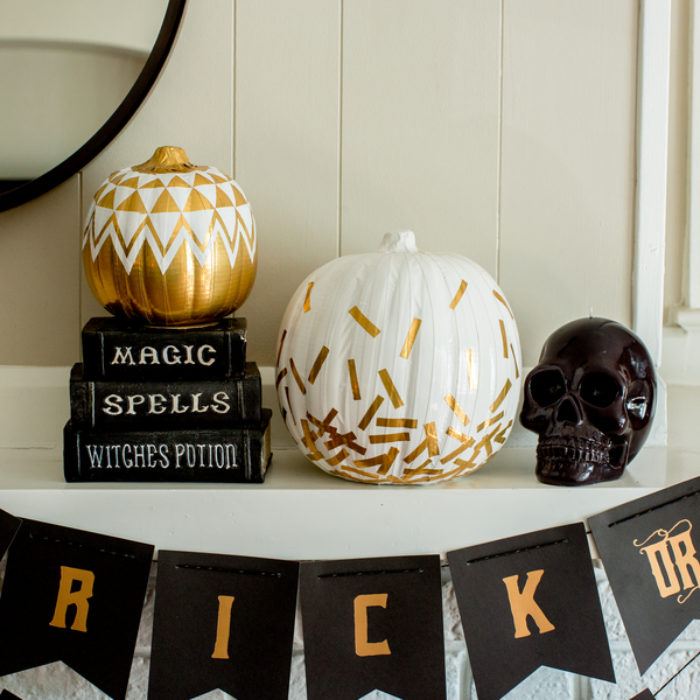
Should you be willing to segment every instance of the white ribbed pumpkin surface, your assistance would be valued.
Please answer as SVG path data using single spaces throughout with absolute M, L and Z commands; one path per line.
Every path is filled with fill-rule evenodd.
M 310 274 L 293 294 L 283 318 L 278 341 L 277 387 L 280 404 L 289 431 L 308 458 L 325 471 L 349 479 L 373 483 L 417 484 L 444 480 L 470 473 L 486 462 L 504 443 L 513 424 L 519 398 L 521 357 L 517 328 L 505 297 L 489 274 L 471 260 L 457 254 L 433 254 L 417 251 L 411 233 L 387 234 L 382 250 L 376 253 L 341 256 Z

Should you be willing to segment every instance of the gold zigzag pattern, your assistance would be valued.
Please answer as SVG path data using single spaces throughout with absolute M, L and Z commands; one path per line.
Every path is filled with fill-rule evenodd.
M 94 259 L 107 238 L 111 240 L 117 254 L 126 266 L 126 260 L 132 257 L 136 249 L 147 243 L 157 258 L 163 259 L 172 254 L 184 244 L 198 251 L 201 257 L 206 256 L 218 236 L 222 239 L 229 255 L 231 266 L 234 265 L 238 250 L 236 239 L 239 234 L 248 243 L 247 230 L 241 218 L 237 216 L 235 231 L 231 233 L 218 211 L 214 208 L 208 230 L 209 234 L 201 244 L 184 215 L 180 215 L 168 237 L 168 242 L 164 246 L 149 215 L 145 217 L 127 243 L 121 230 L 116 213 L 112 213 L 98 233 L 95 230 L 94 211 L 85 231 L 83 248 L 89 241 Z M 253 260 L 254 255 L 249 245 L 246 245 L 250 259 Z M 153 235 L 143 237 L 144 228 Z M 220 225 L 215 227 L 215 222 Z M 183 230 L 186 235 L 182 236 Z

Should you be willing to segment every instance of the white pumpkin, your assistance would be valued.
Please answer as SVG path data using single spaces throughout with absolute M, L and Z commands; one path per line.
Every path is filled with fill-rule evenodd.
M 276 384 L 281 407 L 288 429 L 307 457 L 325 471 L 347 479 L 373 483 L 415 484 L 442 481 L 475 471 L 501 448 L 511 430 L 519 400 L 521 359 L 517 328 L 506 299 L 490 275 L 466 257 L 455 254 L 431 254 L 416 250 L 413 232 L 386 235 L 380 252 L 343 256 L 324 265 L 307 277 L 291 298 L 282 321 L 278 343 Z

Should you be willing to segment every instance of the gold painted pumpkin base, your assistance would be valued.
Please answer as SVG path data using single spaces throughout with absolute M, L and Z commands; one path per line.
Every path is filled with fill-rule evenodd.
M 251 290 L 257 267 L 257 258 L 252 262 L 239 250 L 236 265 L 231 269 L 225 250 L 212 249 L 209 264 L 201 265 L 186 247 L 182 247 L 164 275 L 148 246 L 144 246 L 130 273 L 126 273 L 109 240 L 103 247 L 96 260 L 92 261 L 88 247 L 84 248 L 83 261 L 88 283 L 97 300 L 112 314 L 158 326 L 199 326 L 208 324 L 230 314 L 241 306 Z

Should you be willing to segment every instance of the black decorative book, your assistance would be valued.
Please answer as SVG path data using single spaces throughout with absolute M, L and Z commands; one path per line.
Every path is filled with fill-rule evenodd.
M 97 317 L 90 320 L 82 330 L 84 377 L 91 380 L 103 379 L 128 381 L 183 380 L 211 378 L 223 379 L 244 374 L 246 370 L 246 318 L 226 318 L 207 326 L 187 328 L 155 327 L 111 317 Z
M 237 378 L 218 380 L 207 379 L 165 382 L 161 380 L 131 382 L 84 379 L 84 367 L 78 362 L 72 369 L 70 383 L 71 418 L 79 427 L 121 430 L 183 429 L 196 426 L 205 428 L 228 427 L 237 424 L 259 424 L 261 420 L 261 379 L 256 363 L 247 363 L 244 374 Z
M 246 319 L 229 317 L 208 325 L 182 328 L 150 326 L 123 319 L 101 317 L 91 319 L 82 330 L 83 362 L 73 365 L 70 381 L 71 418 L 64 428 L 64 474 L 66 481 L 263 482 L 270 459 L 270 411 L 262 408 L 261 375 L 255 362 L 246 362 Z
M 64 473 L 66 481 L 126 481 L 263 482 L 271 456 L 270 439 L 270 425 L 271 411 L 263 408 L 261 422 L 257 425 L 210 429 L 190 429 L 151 431 L 111 431 L 82 428 L 70 421 L 64 427 Z

